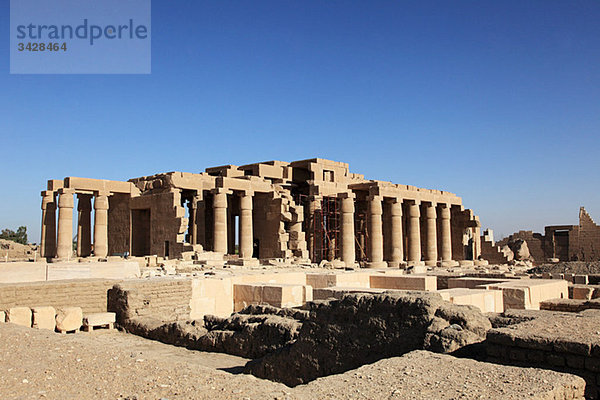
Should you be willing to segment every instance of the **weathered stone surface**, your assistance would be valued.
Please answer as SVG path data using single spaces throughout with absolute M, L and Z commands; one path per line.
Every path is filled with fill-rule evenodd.
M 30 308 L 26 307 L 11 307 L 6 312 L 6 321 L 11 323 L 23 326 L 30 327 L 32 326 L 32 313 Z
M 522 261 L 531 259 L 531 255 L 526 241 L 520 238 L 516 238 L 508 242 L 508 247 L 512 250 L 514 255 L 514 259 Z
M 258 358 L 275 351 L 292 342 L 296 339 L 302 325 L 299 320 L 307 318 L 306 311 L 290 309 L 280 309 L 270 306 L 249 306 L 240 313 L 235 314 L 228 318 L 222 318 L 208 315 L 202 320 L 167 322 L 149 317 L 139 317 L 127 320 L 123 324 L 126 330 L 141 336 L 184 347 L 191 349 L 205 351 L 222 352 L 249 358 Z
M 111 326 L 115 323 L 116 319 L 116 313 L 112 312 L 108 312 L 104 313 L 98 313 L 86 314 L 83 318 L 83 326 L 86 327 L 107 326 Z
M 4 311 L 0 311 L 0 323 L 4 323 L 6 320 L 6 313 Z
M 83 318 L 82 308 L 78 307 L 66 307 L 57 309 L 56 316 L 56 330 L 63 332 L 67 332 L 81 329 Z
M 32 307 L 33 322 L 32 327 L 39 329 L 45 329 L 49 330 L 54 331 L 56 326 L 56 311 L 54 307 L 46 306 L 44 307 Z
M 577 376 L 540 369 L 525 369 L 482 362 L 423 351 L 414 351 L 400 357 L 388 358 L 342 374 L 321 378 L 302 386 L 294 388 L 292 393 L 301 398 L 336 399 L 350 399 L 358 397 L 368 399 L 404 399 L 419 400 L 464 398 L 469 399 L 534 399 L 538 400 L 559 399 L 573 399 L 584 400 L 585 381 Z M 342 387 L 337 386 L 340 381 L 345 382 Z
M 586 310 L 579 313 L 568 313 L 547 311 L 529 312 L 533 319 L 519 321 L 515 320 L 515 324 L 493 329 L 487 332 L 486 348 L 489 360 L 522 366 L 547 368 L 571 373 L 581 376 L 587 381 L 586 396 L 596 398 L 599 392 L 596 380 L 596 374 L 600 373 L 600 352 L 595 351 L 600 348 L 600 338 L 598 327 L 600 323 L 600 310 Z
M 453 305 L 443 301 L 438 294 L 408 292 L 403 294 L 384 294 L 380 295 L 362 294 L 346 295 L 340 300 L 309 303 L 310 318 L 304 322 L 297 340 L 284 348 L 247 364 L 245 371 L 260 377 L 272 379 L 293 386 L 310 381 L 319 377 L 342 372 L 384 358 L 403 354 L 416 349 L 429 349 L 442 352 L 454 351 L 462 346 L 480 341 L 491 326 L 488 319 L 474 307 Z

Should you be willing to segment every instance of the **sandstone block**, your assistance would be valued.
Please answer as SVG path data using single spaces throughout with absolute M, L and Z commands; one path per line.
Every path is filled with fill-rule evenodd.
M 54 331 L 56 326 L 56 312 L 54 307 L 47 306 L 45 307 L 34 307 L 30 310 L 32 310 L 33 322 L 32 327 L 39 329 L 45 329 L 49 330 Z
M 495 312 L 499 313 L 504 311 L 503 300 L 503 291 L 497 290 L 473 289 L 456 288 L 452 289 L 446 289 L 438 291 L 444 300 L 446 300 L 454 304 L 465 305 L 472 305 L 478 307 L 483 312 Z
M 116 313 L 112 312 L 107 312 L 105 313 L 98 313 L 88 314 L 84 316 L 83 321 L 83 326 L 85 331 L 89 331 L 96 327 L 102 327 L 104 326 L 112 329 L 116 320 Z
M 516 279 L 507 282 L 496 284 L 486 285 L 486 289 L 499 290 L 503 290 L 504 309 L 529 309 L 540 310 L 540 302 L 551 299 L 568 299 L 568 283 L 564 280 L 521 279 Z
M 4 311 L 0 311 L 0 323 L 4 323 L 6 320 L 6 313 Z
M 435 291 L 437 288 L 437 279 L 435 276 L 415 275 L 371 275 L 370 280 L 370 287 L 373 288 L 396 289 L 408 290 Z
M 83 320 L 83 315 L 81 307 L 66 307 L 64 308 L 60 308 L 57 310 L 56 321 L 56 329 L 61 332 L 67 332 L 77 330 L 81 328 Z
M 14 307 L 7 310 L 6 315 L 6 322 L 8 322 L 23 326 L 30 327 L 32 326 L 32 313 L 30 308 L 26 307 Z
M 370 283 L 370 273 L 366 272 L 344 272 L 340 273 L 312 273 L 306 274 L 306 284 L 311 286 L 314 288 L 339 287 L 361 287 L 368 288 Z

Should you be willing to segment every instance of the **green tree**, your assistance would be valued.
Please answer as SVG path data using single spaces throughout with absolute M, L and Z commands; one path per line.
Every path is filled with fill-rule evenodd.
M 27 244 L 28 242 L 27 234 L 27 230 L 26 226 L 20 226 L 16 232 L 9 229 L 3 229 L 0 235 L 0 239 L 4 239 L 13 241 L 22 244 Z

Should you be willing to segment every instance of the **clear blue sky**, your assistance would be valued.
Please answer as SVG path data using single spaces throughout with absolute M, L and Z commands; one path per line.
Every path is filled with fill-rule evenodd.
M 47 179 L 79 176 L 120 180 L 172 170 L 199 172 L 210 166 L 247 163 L 273 159 L 288 161 L 316 156 L 350 163 L 351 170 L 371 178 L 455 192 L 480 216 L 483 226 L 493 228 L 497 236 L 521 229 L 539 230 L 549 224 L 576 224 L 579 206 L 585 205 L 597 222 L 600 218 L 599 160 L 600 140 L 600 1 L 580 1 L 320 1 L 243 1 L 153 0 L 152 5 L 152 75 L 9 75 L 9 0 L 0 0 L 0 53 L 0 144 L 3 174 L 0 195 L 0 228 L 27 225 L 31 241 L 39 241 L 41 192 Z

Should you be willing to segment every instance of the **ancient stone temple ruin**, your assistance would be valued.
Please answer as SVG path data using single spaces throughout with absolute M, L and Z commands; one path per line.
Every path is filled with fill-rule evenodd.
M 314 262 L 340 260 L 350 266 L 360 261 L 362 266 L 377 267 L 426 264 L 451 266 L 462 260 L 475 260 L 480 254 L 480 223 L 471 210 L 463 208 L 461 198 L 448 192 L 367 179 L 362 175 L 349 172 L 349 164 L 322 159 L 310 159 L 292 162 L 270 161 L 240 166 L 230 165 L 208 168 L 202 173 L 171 172 L 131 179 L 126 182 L 72 177 L 48 181 L 48 189 L 42 192 L 42 257 L 66 259 L 73 257 L 73 237 L 76 236 L 76 256 L 105 258 L 112 255 L 155 256 L 167 258 L 193 258 L 195 254 L 210 251 L 226 255 L 228 259 L 246 265 L 256 264 L 262 259 L 282 259 L 298 262 Z M 73 232 L 74 207 L 77 206 L 77 232 Z

